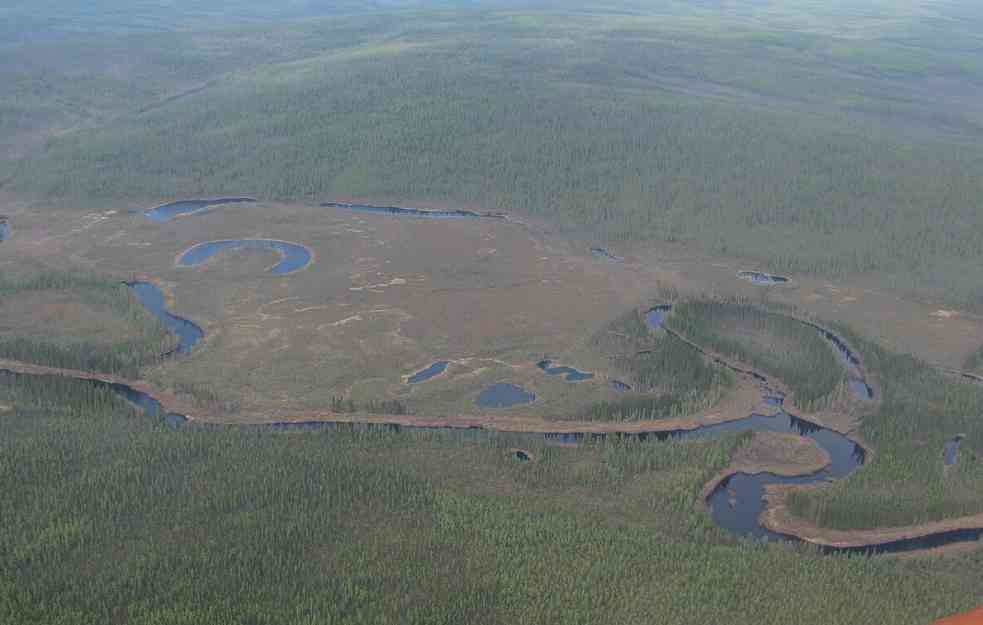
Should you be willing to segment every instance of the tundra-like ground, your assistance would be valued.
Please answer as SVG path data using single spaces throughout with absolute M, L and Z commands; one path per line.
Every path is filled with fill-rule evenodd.
M 17 236 L 0 247 L 0 264 L 6 276 L 31 275 L 43 269 L 82 271 L 152 280 L 166 292 L 172 311 L 201 325 L 206 337 L 190 356 L 169 361 L 144 376 L 161 388 L 198 389 L 216 405 L 235 406 L 224 419 L 269 420 L 329 410 L 333 397 L 365 402 L 399 399 L 412 413 L 436 416 L 470 416 L 489 412 L 473 402 L 483 388 L 497 382 L 518 384 L 537 395 L 533 403 L 494 413 L 522 418 L 567 416 L 586 404 L 618 398 L 612 382 L 620 375 L 588 339 L 625 311 L 655 303 L 666 292 L 739 295 L 798 308 L 805 313 L 842 321 L 898 349 L 919 353 L 930 360 L 957 367 L 983 338 L 983 322 L 959 311 L 941 316 L 932 304 L 907 301 L 866 284 L 837 284 L 794 277 L 790 286 L 754 286 L 734 277 L 741 261 L 702 257 L 681 247 L 634 251 L 622 263 L 590 254 L 591 241 L 552 236 L 540 224 L 492 219 L 420 219 L 366 214 L 310 205 L 261 202 L 217 207 L 161 224 L 146 219 L 138 210 L 155 205 L 154 201 L 115 205 L 96 212 L 61 211 L 19 198 L 8 198 L 5 210 L 16 224 Z M 313 262 L 297 272 L 275 276 L 268 271 L 277 261 L 276 252 L 252 249 L 225 251 L 195 267 L 180 266 L 176 260 L 184 250 L 204 241 L 241 238 L 285 239 L 309 249 Z M 591 380 L 575 382 L 546 374 L 535 365 L 544 358 L 594 374 Z M 406 384 L 406 377 L 438 361 L 451 363 L 441 375 L 420 384 Z M 749 408 L 745 401 L 735 403 L 735 415 Z

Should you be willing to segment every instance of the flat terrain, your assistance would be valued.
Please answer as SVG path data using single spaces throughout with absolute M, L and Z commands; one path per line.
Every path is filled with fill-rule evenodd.
M 983 337 L 983 321 L 969 314 L 934 315 L 938 308 L 863 287 L 797 279 L 790 287 L 757 287 L 734 278 L 739 262 L 708 258 L 673 247 L 615 262 L 590 256 L 589 243 L 545 233 L 537 226 L 489 220 L 426 220 L 362 214 L 301 204 L 260 203 L 223 206 L 159 225 L 130 210 L 155 206 L 159 201 L 116 205 L 91 214 L 57 210 L 24 199 L 9 202 L 5 210 L 17 224 L 17 236 L 0 247 L 0 264 L 9 275 L 37 273 L 38 268 L 78 268 L 126 278 L 148 277 L 164 289 L 174 313 L 192 320 L 205 329 L 205 339 L 191 355 L 145 373 L 160 388 L 201 387 L 238 409 L 224 417 L 269 420 L 325 410 L 335 396 L 366 402 L 396 398 L 418 414 L 460 416 L 482 412 L 472 402 L 483 387 L 496 382 L 520 383 L 538 396 L 534 403 L 507 411 L 512 416 L 571 416 L 586 404 L 619 399 L 610 381 L 625 374 L 596 351 L 590 340 L 628 310 L 660 302 L 667 289 L 684 294 L 721 293 L 777 302 L 864 330 L 886 315 L 894 315 L 896 323 L 877 323 L 877 338 L 894 348 L 932 347 L 924 357 L 959 367 L 974 344 L 967 337 Z M 175 259 L 184 250 L 205 240 L 240 238 L 277 238 L 305 245 L 313 254 L 313 263 L 296 273 L 276 277 L 268 272 L 278 257 L 272 252 L 252 250 L 223 252 L 197 268 L 177 267 Z M 543 357 L 596 374 L 592 380 L 574 382 L 545 374 L 534 365 Z M 445 374 L 422 384 L 406 385 L 403 378 L 437 361 L 451 362 Z
M 742 472 L 750 474 L 765 472 L 781 475 L 806 475 L 820 470 L 830 463 L 829 455 L 813 441 L 797 436 L 779 433 L 756 433 L 750 443 L 740 448 L 735 455 L 729 468 L 735 472 Z

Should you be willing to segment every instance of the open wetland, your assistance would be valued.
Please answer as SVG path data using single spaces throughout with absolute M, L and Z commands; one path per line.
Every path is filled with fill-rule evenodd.
M 714 439 L 750 430 L 757 436 L 717 478 L 706 483 L 706 504 L 715 523 L 736 535 L 815 542 L 804 528 L 767 516 L 766 495 L 775 489 L 845 480 L 863 467 L 869 453 L 841 424 L 857 422 L 858 414 L 840 420 L 822 411 L 854 410 L 834 397 L 840 386 L 874 399 L 861 358 L 842 338 L 818 325 L 728 299 L 678 298 L 674 303 L 645 306 L 644 296 L 674 274 L 645 271 L 628 263 L 600 264 L 502 219 L 402 219 L 401 211 L 336 211 L 300 205 L 270 207 L 250 202 L 233 213 L 198 212 L 186 219 L 136 226 L 121 219 L 103 218 L 66 242 L 93 266 L 128 266 L 133 275 L 156 277 L 127 283 L 138 302 L 177 338 L 177 345 L 162 350 L 139 384 L 108 376 L 89 378 L 97 388 L 107 388 L 171 425 L 205 430 L 226 427 L 296 431 L 381 428 L 394 432 L 448 432 L 481 438 L 503 430 L 530 442 L 572 444 L 615 438 L 666 441 Z M 932 533 L 847 545 L 819 542 L 825 551 L 918 551 L 929 544 L 974 541 L 978 527 L 955 527 Z M 10 376 L 49 375 L 57 371 L 10 367 Z M 183 249 L 176 264 L 168 263 L 166 249 Z M 152 388 L 167 389 L 168 406 L 156 399 Z M 512 455 L 521 461 L 533 457 L 524 447 Z M 433 363 L 408 373 L 405 363 Z M 535 353 L 557 356 L 535 360 Z
M 965 622 L 983 602 L 983 38 L 983 13 L 976 0 L 786 2 L 757 0 L 572 3 L 481 0 L 154 2 L 52 0 L 0 8 L 0 569 L 0 625 L 473 625 L 920 625 Z

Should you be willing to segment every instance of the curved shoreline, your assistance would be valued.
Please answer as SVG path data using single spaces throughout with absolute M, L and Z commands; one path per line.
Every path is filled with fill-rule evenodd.
M 197 262 L 185 262 L 184 258 L 196 250 L 211 245 L 229 244 L 229 249 L 249 248 L 254 249 L 267 249 L 274 252 L 280 256 L 280 261 L 265 270 L 275 276 L 286 276 L 305 270 L 315 263 L 317 258 L 314 250 L 303 244 L 277 239 L 251 239 L 223 239 L 204 241 L 193 245 L 180 252 L 175 256 L 174 265 L 179 268 L 193 268 L 201 266 L 226 249 L 219 249 Z M 290 255 L 285 251 L 273 245 L 264 246 L 260 244 L 278 244 L 285 248 L 293 247 L 300 248 L 305 253 L 307 258 L 303 265 L 289 271 L 277 271 L 277 268 L 289 261 Z M 252 243 L 261 245 L 248 245 Z
M 548 423 L 541 419 L 521 420 L 485 416 L 463 417 L 438 417 L 379 415 L 340 415 L 323 413 L 299 416 L 293 419 L 243 422 L 202 419 L 191 415 L 191 407 L 172 394 L 155 390 L 147 382 L 130 380 L 113 375 L 50 367 L 9 360 L 0 360 L 0 372 L 37 376 L 58 376 L 95 382 L 111 386 L 124 386 L 145 394 L 158 403 L 163 416 L 180 417 L 175 424 L 185 421 L 205 427 L 230 427 L 284 429 L 317 429 L 341 426 L 371 426 L 467 432 L 525 434 L 560 443 L 576 443 L 586 439 L 613 435 L 670 437 L 675 433 L 695 432 L 704 427 L 728 423 L 739 419 L 706 420 L 694 417 L 672 420 L 640 422 L 633 424 Z M 816 527 L 789 514 L 778 489 L 769 487 L 761 520 L 764 527 L 779 534 L 834 551 L 841 550 L 871 550 L 895 541 L 926 539 L 941 533 L 962 530 L 983 531 L 983 514 L 884 530 L 828 530 Z M 708 497 L 726 480 L 736 475 L 747 474 L 748 467 L 725 468 L 704 485 L 696 505 L 709 509 Z M 846 437 L 870 453 L 870 449 L 852 434 Z M 927 549 L 910 549 L 908 553 L 918 553 Z M 808 419 L 801 420 L 826 429 Z M 781 486 L 786 491 L 797 487 Z M 816 487 L 822 484 L 813 484 L 805 487 Z
M 760 520 L 762 525 L 775 532 L 794 537 L 804 542 L 823 548 L 835 550 L 859 550 L 887 546 L 893 543 L 927 540 L 952 532 L 983 532 L 983 512 L 973 515 L 909 525 L 869 529 L 843 530 L 819 527 L 792 514 L 787 505 L 788 494 L 793 488 L 808 489 L 821 486 L 814 484 L 806 486 L 795 486 L 775 485 L 767 487 L 765 497 L 767 504 Z
M 942 544 L 958 544 L 974 539 L 957 536 L 951 540 L 945 535 L 963 531 L 983 533 L 983 514 L 898 528 L 875 530 L 824 530 L 791 515 L 785 504 L 785 494 L 793 488 L 821 486 L 817 481 L 829 477 L 842 478 L 860 467 L 873 452 L 856 432 L 852 416 L 830 413 L 784 412 L 782 403 L 795 407 L 792 392 L 783 381 L 704 348 L 672 329 L 664 330 L 701 353 L 705 357 L 736 372 L 742 383 L 711 411 L 681 418 L 623 423 L 612 422 L 552 421 L 535 417 L 512 417 L 500 414 L 445 417 L 398 415 L 354 415 L 319 412 L 297 413 L 287 419 L 248 421 L 225 421 L 219 415 L 193 414 L 194 410 L 171 393 L 160 393 L 144 380 L 128 380 L 112 375 L 49 367 L 0 358 L 0 371 L 12 374 L 68 377 L 107 386 L 144 410 L 162 417 L 175 426 L 190 422 L 205 428 L 223 427 L 268 428 L 272 430 L 327 429 L 343 426 L 364 426 L 486 433 L 500 432 L 543 437 L 549 442 L 570 443 L 613 436 L 655 437 L 659 439 L 701 437 L 701 429 L 711 436 L 719 432 L 738 431 L 736 422 L 746 420 L 753 431 L 772 431 L 773 425 L 753 426 L 757 419 L 788 417 L 793 433 L 809 438 L 823 431 L 834 433 L 842 440 L 852 443 L 858 459 L 846 464 L 846 472 L 827 474 L 826 468 L 803 476 L 814 480 L 800 485 L 765 483 L 764 505 L 755 522 L 767 532 L 815 545 L 827 551 L 859 551 L 878 554 L 892 543 L 939 538 Z M 782 472 L 734 463 L 713 477 L 704 486 L 696 505 L 712 510 L 710 500 L 727 481 L 737 476 L 779 476 Z M 842 350 L 846 345 L 848 363 L 862 372 L 862 365 L 845 341 L 818 324 L 792 316 L 797 320 L 821 331 Z M 768 395 L 782 393 L 782 402 L 769 405 Z M 914 554 L 927 548 L 905 546 L 901 549 Z M 736 531 L 736 526 L 718 521 L 718 525 Z
M 236 196 L 237 197 L 223 197 L 208 199 L 201 198 L 178 200 L 167 202 L 151 208 L 142 210 L 142 215 L 152 221 L 159 223 L 165 223 L 181 218 L 199 214 L 207 211 L 212 207 L 230 204 L 249 203 L 257 203 L 256 198 Z M 174 209 L 173 214 L 168 213 L 168 209 Z M 181 210 L 186 206 L 188 210 Z

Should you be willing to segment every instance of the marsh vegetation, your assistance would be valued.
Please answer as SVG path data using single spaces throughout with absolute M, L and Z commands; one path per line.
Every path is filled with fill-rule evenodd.
M 123 283 L 80 273 L 43 272 L 32 277 L 0 282 L 0 357 L 48 366 L 138 377 L 141 368 L 159 363 L 163 354 L 170 350 L 177 340 L 144 308 Z
M 649 327 L 641 310 L 632 310 L 616 319 L 590 339 L 590 349 L 604 356 L 609 366 L 633 390 L 616 400 L 597 402 L 578 413 L 575 418 L 591 421 L 632 421 L 669 418 L 693 414 L 715 405 L 733 385 L 733 376 L 729 371 L 708 362 L 699 352 L 665 332 Z

